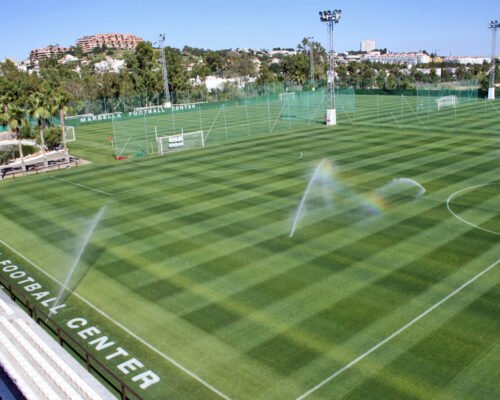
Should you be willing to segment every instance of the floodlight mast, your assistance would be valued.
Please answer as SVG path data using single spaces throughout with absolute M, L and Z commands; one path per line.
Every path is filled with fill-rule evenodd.
M 332 126 L 337 124 L 336 117 L 335 77 L 335 70 L 334 47 L 334 37 L 333 33 L 335 24 L 339 22 L 341 15 L 341 10 L 336 9 L 332 11 L 328 10 L 319 12 L 320 17 L 320 21 L 326 23 L 328 28 L 329 47 L 328 62 L 329 69 L 328 70 L 328 87 L 329 97 L 326 121 L 326 125 Z
M 172 106 L 168 80 L 168 73 L 166 59 L 165 49 L 165 45 L 166 35 L 161 33 L 159 36 L 159 44 L 161 48 L 162 73 L 163 81 L 164 85 L 165 101 L 165 107 L 170 107 Z
M 496 87 L 495 82 L 496 55 L 496 43 L 497 29 L 500 28 L 500 23 L 498 20 L 490 21 L 489 29 L 493 30 L 492 31 L 492 57 L 490 75 L 490 81 L 488 93 L 488 100 L 495 100 L 495 91 Z

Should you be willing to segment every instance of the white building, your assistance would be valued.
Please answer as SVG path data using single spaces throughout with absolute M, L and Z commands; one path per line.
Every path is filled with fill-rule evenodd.
M 112 72 L 119 73 L 121 69 L 125 66 L 125 62 L 124 60 L 109 58 L 111 57 L 107 57 L 106 59 L 100 62 L 96 63 L 94 69 L 95 67 L 96 72 L 100 73 L 105 72 Z
M 272 57 L 279 55 L 284 56 L 289 56 L 297 54 L 297 51 L 291 50 L 286 50 L 282 49 L 284 50 L 272 50 L 268 51 L 268 55 Z
M 362 40 L 360 44 L 360 50 L 368 53 L 374 50 L 376 47 L 375 41 L 371 40 Z
M 430 62 L 430 56 L 423 53 L 388 53 L 384 54 L 368 54 L 363 58 L 374 63 L 391 64 L 399 64 L 410 65 L 425 64 Z
M 437 76 L 441 77 L 442 73 L 442 69 L 440 68 L 417 68 L 417 71 L 422 73 L 425 75 L 430 75 L 430 74 L 433 69 Z M 455 72 L 449 71 L 453 73 Z
M 223 78 L 215 76 L 207 76 L 203 83 L 199 78 L 190 81 L 196 84 L 205 84 L 205 85 L 209 91 L 218 90 L 222 89 L 226 83 L 230 83 L 235 85 L 240 88 L 243 88 L 247 83 L 251 83 L 256 81 L 256 77 L 249 77 Z
M 30 68 L 31 64 L 30 60 L 25 60 L 18 62 L 11 60 L 16 66 L 19 71 L 24 72 L 31 72 L 29 66 Z
M 59 63 L 64 64 L 65 64 L 78 61 L 79 59 L 76 57 L 69 54 L 66 54 L 63 58 L 58 61 Z
M 360 54 L 356 54 L 342 53 L 344 54 L 340 54 L 339 57 L 338 62 L 342 63 L 355 62 L 360 62 L 363 60 L 363 56 Z
M 444 58 L 444 62 L 454 63 L 463 64 L 461 65 L 472 64 L 478 64 L 480 65 L 484 63 L 484 62 L 488 63 L 492 60 L 490 58 L 479 56 L 450 56 Z

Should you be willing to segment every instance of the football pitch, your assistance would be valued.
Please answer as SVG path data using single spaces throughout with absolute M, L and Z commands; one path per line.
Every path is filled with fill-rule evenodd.
M 225 143 L 221 140 L 204 148 L 118 162 L 111 159 L 111 122 L 78 128 L 74 153 L 95 161 L 92 165 L 41 175 L 0 182 L 0 261 L 9 258 L 55 295 L 63 282 L 74 292 L 63 297 L 66 306 L 53 317 L 107 366 L 145 399 L 499 399 L 500 387 L 500 103 L 480 101 L 437 112 L 417 113 L 418 101 L 393 97 L 357 96 L 356 113 L 339 115 L 339 125 L 333 128 L 316 123 L 298 125 L 269 134 L 269 130 Z M 426 191 L 414 196 L 413 187 L 387 193 L 386 189 L 397 179 L 421 185 Z M 141 371 L 152 371 L 160 380 L 143 389 L 135 378 Z M 292 236 L 291 229 L 306 188 L 311 190 Z M 110 348 L 89 343 L 104 335 L 114 342 Z M 117 366 L 132 356 L 141 362 L 124 371 Z M 23 286 L 0 266 L 0 274 L 22 290 Z M 229 122 L 229 131 L 240 129 L 236 120 Z M 113 356 L 117 348 L 126 349 L 127 355 Z M 78 334 L 90 326 L 99 328 L 91 332 Z M 89 232 L 90 221 L 96 222 L 95 230 Z M 75 275 L 67 279 L 71 264 Z M 86 233 L 92 234 L 84 247 Z

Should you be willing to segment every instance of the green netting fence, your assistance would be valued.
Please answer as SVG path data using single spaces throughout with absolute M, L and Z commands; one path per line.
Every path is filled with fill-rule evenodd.
M 167 108 L 160 104 L 161 97 L 153 104 L 137 97 L 118 101 L 103 114 L 86 113 L 81 109 L 80 114 L 66 120 L 67 125 L 77 126 L 107 121 L 112 130 L 114 154 L 121 158 L 140 157 L 159 154 L 158 139 L 177 135 L 203 131 L 203 144 L 208 146 L 263 135 L 286 134 L 293 130 L 309 128 L 323 124 L 328 102 L 328 94 L 325 88 L 305 91 L 301 88 L 277 84 L 263 87 L 251 85 L 224 94 L 225 100 L 196 102 L 177 104 Z M 336 90 L 337 125 L 377 126 L 400 130 L 402 134 L 415 129 L 500 135 L 500 101 L 490 101 L 479 99 L 477 81 L 433 85 L 419 85 L 416 90 L 396 93 L 376 91 L 372 94 L 356 94 L 351 87 Z M 437 105 L 441 98 L 455 97 L 453 104 Z M 171 140 L 173 148 L 179 145 L 178 137 Z M 201 143 L 196 136 L 194 143 Z M 94 109 L 101 110 L 97 104 Z M 168 140 L 162 144 L 168 146 Z
M 433 84 L 421 83 L 417 84 L 417 111 L 420 113 L 425 113 L 430 111 L 439 110 L 446 107 L 456 107 L 456 105 L 464 103 L 476 102 L 478 99 L 478 92 L 479 88 L 477 79 L 473 80 L 469 80 L 449 82 L 444 82 Z
M 117 158 L 142 157 L 158 153 L 158 138 L 202 131 L 204 145 L 228 142 L 257 135 L 285 134 L 291 130 L 323 123 L 327 105 L 327 90 L 307 91 L 291 91 L 281 92 L 277 90 L 267 90 L 264 94 L 254 93 L 240 94 L 237 99 L 216 102 L 177 104 L 171 107 L 155 106 L 138 107 L 126 112 L 114 112 L 105 117 L 111 119 L 113 127 L 113 145 Z M 339 121 L 351 123 L 356 107 L 355 93 L 352 88 L 337 90 L 336 101 Z

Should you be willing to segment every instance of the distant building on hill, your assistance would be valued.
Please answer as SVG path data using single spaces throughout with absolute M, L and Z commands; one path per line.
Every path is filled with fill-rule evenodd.
M 30 61 L 32 62 L 39 61 L 43 59 L 62 56 L 61 55 L 71 50 L 69 47 L 63 47 L 56 45 L 51 45 L 44 48 L 35 49 L 30 52 Z
M 107 72 L 112 72 L 119 73 L 121 69 L 125 66 L 125 62 L 124 60 L 114 59 L 110 57 L 106 57 L 106 59 L 100 62 L 96 63 L 94 67 L 96 72 L 100 73 Z
M 425 64 L 430 62 L 430 58 L 427 54 L 421 53 L 394 53 L 380 54 L 377 52 L 372 52 L 364 57 L 364 60 L 368 60 L 373 63 L 390 64 L 403 64 L 410 65 Z
M 362 40 L 360 44 L 360 51 L 363 51 L 368 53 L 374 50 L 376 46 L 375 41 L 371 40 Z
M 88 36 L 83 36 L 77 40 L 77 45 L 81 48 L 84 53 L 87 53 L 98 47 L 102 48 L 105 47 L 109 49 L 115 49 L 132 50 L 136 48 L 137 46 L 143 39 L 137 36 L 130 34 L 111 33 L 109 34 L 99 34 Z
M 479 56 L 450 56 L 444 58 L 444 62 L 449 63 L 464 64 L 462 65 L 472 64 L 476 64 L 480 65 L 484 63 L 488 63 L 492 60 L 490 58 Z

